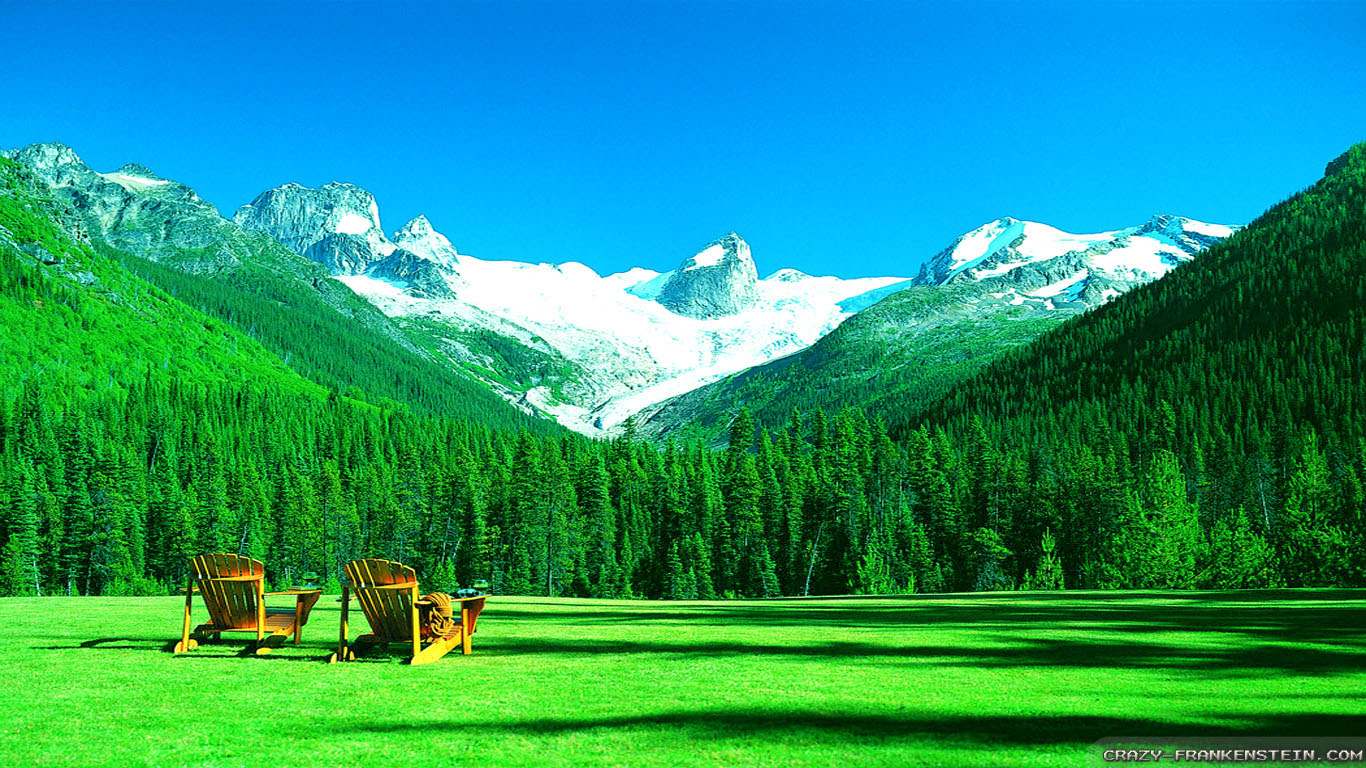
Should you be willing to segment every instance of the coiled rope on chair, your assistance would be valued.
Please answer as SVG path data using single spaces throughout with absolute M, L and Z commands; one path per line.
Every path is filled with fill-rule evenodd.
M 453 601 L 448 594 L 441 592 L 433 592 L 423 596 L 422 600 L 429 605 L 424 606 L 422 621 L 422 633 L 430 637 L 445 637 L 456 629 L 459 625 L 453 618 Z

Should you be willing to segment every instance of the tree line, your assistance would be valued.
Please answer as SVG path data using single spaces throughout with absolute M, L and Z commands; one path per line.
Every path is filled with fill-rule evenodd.
M 1208 492 L 1208 469 L 1185 465 L 1170 417 L 1135 445 L 1112 433 L 1059 453 L 1002 451 L 979 420 L 959 439 L 942 430 L 915 429 L 899 442 L 856 410 L 798 417 L 773 434 L 742 413 L 733 422 L 729 447 L 716 452 L 703 445 L 653 447 L 626 435 L 612 441 L 513 433 L 379 409 L 338 397 L 308 400 L 270 385 L 232 389 L 151 381 L 73 402 L 34 379 L 6 393 L 0 416 L 0 551 L 4 594 L 162 594 L 183 581 L 188 557 L 206 551 L 236 552 L 265 560 L 273 584 L 295 584 L 312 574 L 335 587 L 346 561 L 375 555 L 413 564 L 430 587 L 452 589 L 484 579 L 496 593 L 606 597 L 691 598 L 1012 589 L 1344 586 L 1362 583 L 1361 517 L 1364 449 L 1347 456 L 1307 432 L 1266 457 L 1265 503 L 1211 514 L 1219 502 Z
M 743 409 L 733 417 L 723 451 L 699 442 L 656 446 L 637 439 L 632 428 L 614 440 L 492 427 L 467 416 L 442 416 L 357 399 L 284 376 L 251 344 L 129 276 L 118 291 L 94 296 L 12 248 L 0 247 L 0 316 L 7 330 L 0 387 L 0 592 L 11 595 L 164 593 L 183 581 L 188 557 L 208 550 L 237 552 L 263 559 L 275 585 L 295 584 L 313 574 L 334 585 L 350 558 L 376 555 L 412 564 L 431 588 L 451 589 L 487 579 L 495 593 L 670 598 L 1014 589 L 1359 586 L 1366 580 L 1363 482 L 1366 478 L 1366 392 L 1362 376 L 1366 297 L 1366 157 L 1356 159 L 1190 264 L 1009 354 L 944 397 L 881 409 L 793 412 L 785 423 L 760 425 Z M 224 373 L 223 361 L 250 363 L 262 375 Z M 90 261 L 108 289 L 118 265 Z M 156 333 L 133 332 L 150 316 Z M 54 237 L 37 227 L 30 243 Z

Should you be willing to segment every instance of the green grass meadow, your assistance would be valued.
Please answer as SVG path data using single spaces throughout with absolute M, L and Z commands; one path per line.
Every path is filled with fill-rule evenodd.
M 335 646 L 340 604 L 326 596 L 313 613 L 302 643 L 262 657 L 239 657 L 246 635 L 175 657 L 165 649 L 180 633 L 180 598 L 48 598 L 0 600 L 0 764 L 8 766 L 509 766 L 691 766 L 714 765 L 812 766 L 1087 765 L 1095 739 L 1117 736 L 1342 736 L 1366 733 L 1366 591 L 1147 593 L 1067 592 L 720 602 L 647 602 L 491 597 L 469 658 L 454 653 L 427 667 L 407 667 L 396 653 L 333 666 L 319 662 Z M 363 629 L 364 618 L 354 615 L 352 636 Z M 195 621 L 206 616 L 197 599 Z

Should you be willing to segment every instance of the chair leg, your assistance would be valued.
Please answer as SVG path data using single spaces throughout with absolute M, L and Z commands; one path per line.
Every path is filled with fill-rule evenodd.
M 348 630 L 347 619 L 349 600 L 349 589 L 343 586 L 339 638 L 337 650 L 334 656 L 336 661 L 346 661 L 348 655 L 347 642 Z
M 415 585 L 412 590 L 410 608 L 410 625 L 412 652 L 412 658 L 416 659 L 421 652 L 418 599 L 419 599 L 418 589 Z
M 182 653 L 192 649 L 190 638 L 190 631 L 192 607 L 193 585 L 192 577 L 187 577 L 186 598 L 183 615 L 183 621 L 181 641 L 176 646 L 173 653 Z
M 256 625 L 257 643 L 259 647 L 263 643 L 265 636 L 265 624 L 266 616 L 264 598 L 264 586 L 263 581 L 259 580 L 255 582 L 256 597 L 257 603 L 256 607 L 257 617 Z

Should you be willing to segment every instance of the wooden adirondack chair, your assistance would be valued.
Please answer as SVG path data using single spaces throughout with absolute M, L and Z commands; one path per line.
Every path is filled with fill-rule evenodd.
M 415 570 L 396 562 L 379 559 L 355 560 L 345 566 L 347 584 L 343 587 L 340 632 L 337 651 L 329 657 L 329 662 L 352 660 L 375 646 L 384 646 L 390 643 L 404 643 L 410 650 L 409 663 L 414 665 L 430 663 L 445 655 L 457 645 L 461 645 L 463 654 L 471 654 L 471 636 L 476 630 L 477 617 L 484 605 L 486 597 L 452 599 L 459 605 L 460 623 L 442 636 L 424 637 L 420 622 L 421 601 Z M 348 645 L 348 606 L 353 595 L 363 611 L 371 629 L 371 633 L 362 635 Z
M 264 593 L 264 567 L 260 561 L 234 554 L 212 553 L 192 557 L 186 588 L 186 597 L 181 640 L 174 648 L 174 653 L 183 653 L 224 632 L 254 632 L 257 638 L 247 651 L 261 656 L 282 643 L 285 637 L 293 633 L 295 645 L 300 642 L 302 629 L 313 606 L 321 595 L 321 590 L 294 590 Z M 193 596 L 196 591 L 200 593 L 210 616 L 209 622 L 190 630 Z M 269 595 L 295 595 L 296 601 L 293 609 L 267 609 L 264 598 Z

